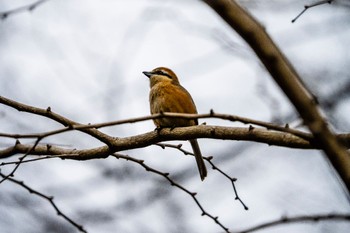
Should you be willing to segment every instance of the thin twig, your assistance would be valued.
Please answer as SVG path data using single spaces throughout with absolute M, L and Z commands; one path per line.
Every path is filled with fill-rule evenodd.
M 328 220 L 335 221 L 350 221 L 350 214 L 327 214 L 325 215 L 316 215 L 306 216 L 288 217 L 284 217 L 278 220 L 273 221 L 264 223 L 247 229 L 245 230 L 234 232 L 237 233 L 246 233 L 260 230 L 266 228 L 268 228 L 289 223 L 309 222 L 328 221 Z
M 190 195 L 197 205 L 202 212 L 202 216 L 206 216 L 210 218 L 226 232 L 229 233 L 229 228 L 225 227 L 218 219 L 218 216 L 214 216 L 207 212 L 200 203 L 198 199 L 196 197 L 197 193 L 196 192 L 192 192 L 190 191 L 180 184 L 176 182 L 169 177 L 169 173 L 165 173 L 155 169 L 145 164 L 143 160 L 136 159 L 127 155 L 119 154 L 120 153 L 115 153 L 111 155 L 115 157 L 118 159 L 123 159 L 125 160 L 134 162 L 142 166 L 147 172 L 151 172 L 155 174 L 159 175 L 163 177 L 170 182 L 171 185 L 176 187 L 183 191 L 189 195 Z
M 2 12 L 0 12 L 0 19 L 4 20 L 5 19 L 12 15 L 22 12 L 28 11 L 30 12 L 37 8 L 40 5 L 49 0 L 40 0 L 33 3 L 23 6 L 10 10 Z
M 320 6 L 318 5 L 328 4 L 326 3 L 330 4 L 334 1 L 332 0 L 321 0 L 323 1 L 319 1 L 309 5 L 305 5 L 303 10 L 293 19 L 292 20 L 291 22 L 293 23 L 303 14 L 309 9 L 313 7 Z
M 96 124 L 92 124 L 87 126 L 74 126 L 75 129 L 80 129 L 93 127 L 94 128 L 100 128 L 109 126 L 113 126 L 128 123 L 133 123 L 152 119 L 165 118 L 174 118 L 193 119 L 216 118 L 230 121 L 235 122 L 240 122 L 244 124 L 251 124 L 267 128 L 267 129 L 279 131 L 283 132 L 287 132 L 305 139 L 311 139 L 312 135 L 308 133 L 299 130 L 293 129 L 288 127 L 288 125 L 284 126 L 274 125 L 276 124 L 261 121 L 229 114 L 224 114 L 216 113 L 211 109 L 210 112 L 206 114 L 192 114 L 178 113 L 166 112 L 150 115 L 152 116 L 147 116 L 127 119 Z
M 21 164 L 22 161 L 31 153 L 32 153 L 33 150 L 35 150 L 35 148 L 39 143 L 42 138 L 40 136 L 35 142 L 34 144 L 23 156 L 19 157 L 18 162 L 15 166 L 13 170 L 7 175 L 3 177 L 3 178 L 0 182 L 0 184 L 4 182 L 6 180 L 13 176 L 14 176 L 14 174 L 17 170 Z M 16 141 L 16 144 L 20 143 L 18 142 L 20 141 Z
M 4 137 L 18 139 L 23 138 L 21 139 L 30 138 L 42 138 L 50 136 L 55 135 L 72 130 L 73 130 L 73 128 L 68 126 L 60 129 L 45 132 L 39 133 L 21 134 L 2 133 L 0 131 L 0 137 Z
M 248 206 L 246 205 L 245 204 L 242 200 L 238 195 L 237 188 L 236 190 L 235 181 L 238 179 L 229 176 L 229 175 L 216 166 L 212 161 L 213 157 L 211 156 L 208 158 L 205 159 L 212 165 L 213 170 L 216 170 L 223 175 L 228 179 L 229 179 L 232 185 L 235 195 L 235 200 L 237 200 L 241 203 L 245 210 L 248 210 Z
M 23 182 L 7 176 L 1 173 L 0 174 L 0 175 L 2 178 L 12 182 L 24 188 L 31 194 L 37 195 L 38 196 L 47 200 L 56 211 L 58 215 L 62 217 L 67 221 L 73 225 L 75 227 L 81 232 L 87 233 L 87 231 L 82 227 L 84 226 L 80 225 L 63 213 L 55 203 L 52 196 L 48 196 L 30 187 Z
M 16 161 L 4 162 L 0 163 L 0 167 L 2 166 L 11 165 L 15 165 L 19 163 L 23 164 L 26 163 L 27 163 L 43 160 L 56 158 L 60 158 L 59 156 L 51 155 L 47 155 L 47 156 L 35 158 L 31 159 L 23 160 L 20 162 L 21 161 Z M 64 157 L 69 155 L 65 154 L 61 154 L 60 156 Z M 78 155 L 77 153 L 76 155 Z
M 30 106 L 0 96 L 0 103 L 16 109 L 22 111 L 46 117 L 56 121 L 64 125 L 64 128 L 36 134 L 14 134 L 0 133 L 0 137 L 19 138 L 26 138 L 45 137 L 53 135 L 72 130 L 77 130 L 82 131 L 94 137 L 107 144 L 111 138 L 111 137 L 97 130 L 99 128 L 107 127 L 129 123 L 134 123 L 153 119 L 164 118 L 172 118 L 195 119 L 214 118 L 226 120 L 234 122 L 240 122 L 244 124 L 250 124 L 267 128 L 266 129 L 289 133 L 308 140 L 312 139 L 312 134 L 295 129 L 289 128 L 288 124 L 281 126 L 271 123 L 233 115 L 216 113 L 212 110 L 206 114 L 195 114 L 173 113 L 167 112 L 155 114 L 150 116 L 146 116 L 121 120 L 107 122 L 94 124 L 81 124 L 70 120 L 52 111 L 50 107 L 46 109 L 42 109 Z
M 237 200 L 241 203 L 245 210 L 248 210 L 248 208 L 239 196 L 234 183 L 237 179 L 228 175 L 228 174 L 223 171 L 218 167 L 214 164 L 212 160 L 214 158 L 211 156 L 207 157 L 203 156 L 203 159 L 209 162 L 214 170 L 216 170 L 231 182 L 235 195 L 235 200 Z M 155 145 L 162 147 L 164 149 L 167 147 L 177 149 L 186 155 L 192 155 L 193 157 L 193 153 L 183 149 L 182 146 L 182 144 L 175 145 L 166 143 L 156 143 Z
M 49 135 L 53 135 L 67 131 L 74 126 L 78 126 L 82 124 L 71 120 L 56 113 L 52 111 L 51 107 L 44 109 L 31 106 L 0 96 L 0 103 L 21 111 L 30 113 L 48 118 L 62 124 L 65 128 L 57 130 L 50 131 L 42 135 L 38 133 L 38 137 L 45 137 Z M 108 145 L 108 143 L 114 140 L 114 138 L 92 127 L 88 127 L 84 129 L 77 129 L 77 130 L 85 133 L 95 138 Z M 12 135 L 15 136 L 17 135 Z

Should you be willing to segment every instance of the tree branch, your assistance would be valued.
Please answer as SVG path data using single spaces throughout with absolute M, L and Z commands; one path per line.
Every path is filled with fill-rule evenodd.
M 305 5 L 303 10 L 291 21 L 293 23 L 303 14 L 309 9 L 313 7 L 320 6 L 318 5 L 328 4 L 326 3 L 330 4 L 334 1 L 332 0 L 321 0 L 309 5 Z
M 289 223 L 308 222 L 329 221 L 350 221 L 350 215 L 348 214 L 327 214 L 325 215 L 317 215 L 305 216 L 289 217 L 285 217 L 281 219 L 261 224 L 254 227 L 249 228 L 245 230 L 234 232 L 237 233 L 245 233 L 252 232 L 267 228 Z
M 121 138 L 114 138 L 107 143 L 111 146 L 103 146 L 90 149 L 84 149 L 80 150 L 74 149 L 68 149 L 57 146 L 49 145 L 37 145 L 34 149 L 32 145 L 17 143 L 13 146 L 0 151 L 0 158 L 5 158 L 20 153 L 29 153 L 35 155 L 53 155 L 64 159 L 85 160 L 101 158 L 106 158 L 112 153 L 132 149 L 145 147 L 162 141 L 181 140 L 187 140 L 195 138 L 204 138 L 225 139 L 234 140 L 253 141 L 263 143 L 270 145 L 280 146 L 292 148 L 307 149 L 319 149 L 321 146 L 312 142 L 288 133 L 270 131 L 265 129 L 248 127 L 247 128 L 235 127 L 209 126 L 200 125 L 199 126 L 183 127 L 173 129 L 163 128 L 160 132 L 154 131 L 134 136 Z M 339 137 L 350 145 L 350 134 L 345 134 L 343 135 L 339 135 Z
M 65 126 L 65 128 L 49 132 L 42 135 L 36 136 L 34 137 L 44 137 L 55 134 L 64 132 L 76 127 L 80 126 L 81 124 L 73 121 L 58 114 L 53 112 L 50 107 L 43 109 L 23 104 L 9 99 L 2 96 L 0 96 L 0 103 L 16 109 L 20 111 L 31 113 L 37 115 L 43 116 L 47 118 L 51 119 Z M 92 128 L 84 128 L 80 129 L 76 129 L 87 134 L 95 138 L 108 145 L 109 142 L 113 140 L 113 137 L 110 136 L 101 132 L 96 129 Z M 29 137 L 33 137 L 30 134 Z
M 143 160 L 136 159 L 129 156 L 116 153 L 115 153 L 111 155 L 119 159 L 124 159 L 128 161 L 131 161 L 140 165 L 148 172 L 152 172 L 153 173 L 161 176 L 170 182 L 170 185 L 175 187 L 181 190 L 192 197 L 192 198 L 198 207 L 202 212 L 201 216 L 206 216 L 210 218 L 211 219 L 226 232 L 229 233 L 229 229 L 225 226 L 219 221 L 218 216 L 214 216 L 205 210 L 201 203 L 199 201 L 196 196 L 197 194 L 196 192 L 192 192 L 187 189 L 182 185 L 178 183 L 169 177 L 169 173 L 165 173 L 151 167 L 146 164 L 145 164 Z
M 46 195 L 36 190 L 35 190 L 27 185 L 22 181 L 20 181 L 10 177 L 3 175 L 0 171 L 0 177 L 18 185 L 22 187 L 27 190 L 30 194 L 33 194 L 38 196 L 47 200 L 55 210 L 57 214 L 58 215 L 62 217 L 67 221 L 73 225 L 75 227 L 81 232 L 87 233 L 87 231 L 83 228 L 84 227 L 73 220 L 61 211 L 59 207 L 55 204 L 54 199 L 53 197 L 49 196 Z
M 333 134 L 318 109 L 317 102 L 313 97 L 312 93 L 309 92 L 294 68 L 268 35 L 263 27 L 246 11 L 242 8 L 233 0 L 202 0 L 216 11 L 250 46 L 255 52 L 268 71 L 292 103 L 299 113 L 305 123 L 313 134 L 315 139 L 321 147 L 334 167 L 337 171 L 347 188 L 348 192 L 350 191 L 350 156 L 343 145 L 337 139 Z
M 0 96 L 0 103 L 16 109 L 20 111 L 31 113 L 49 118 L 62 124 L 67 127 L 60 129 L 38 134 L 12 134 L 0 133 L 0 137 L 23 138 L 34 138 L 45 137 L 61 133 L 72 130 L 78 130 L 87 133 L 105 143 L 107 143 L 111 138 L 107 135 L 95 130 L 99 128 L 124 124 L 129 123 L 134 123 L 142 121 L 167 117 L 170 118 L 199 119 L 210 118 L 214 118 L 226 120 L 234 122 L 240 122 L 244 124 L 251 124 L 282 132 L 287 132 L 306 139 L 312 139 L 312 135 L 306 132 L 290 128 L 287 123 L 286 126 L 281 126 L 271 123 L 233 115 L 216 113 L 212 110 L 207 114 L 193 114 L 175 113 L 167 112 L 155 114 L 148 116 L 139 117 L 94 124 L 81 124 L 70 120 L 56 113 L 52 112 L 51 108 L 43 109 L 23 104 Z
M 217 171 L 231 182 L 235 196 L 235 200 L 238 200 L 242 205 L 245 210 L 248 210 L 248 206 L 246 206 L 246 205 L 238 195 L 238 193 L 234 183 L 237 179 L 230 176 L 228 174 L 218 167 L 212 162 L 213 156 L 205 157 L 204 155 L 203 158 L 204 159 L 209 162 L 212 166 L 212 169 Z M 191 152 L 182 149 L 182 144 L 175 145 L 164 143 L 158 143 L 156 144 L 164 149 L 166 148 L 164 147 L 168 147 L 177 149 L 186 155 L 190 155 L 194 156 L 195 155 Z
M 0 19 L 4 20 L 5 19 L 9 17 L 11 15 L 26 11 L 30 11 L 30 12 L 37 8 L 40 5 L 49 0 L 39 0 L 35 2 L 30 4 L 13 9 L 8 11 L 0 12 Z

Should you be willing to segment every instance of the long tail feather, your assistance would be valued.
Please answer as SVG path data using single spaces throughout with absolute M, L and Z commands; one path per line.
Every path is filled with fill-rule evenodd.
M 190 140 L 190 141 L 193 151 L 196 161 L 197 165 L 200 175 L 202 181 L 204 180 L 207 175 L 207 170 L 203 159 L 202 156 L 198 143 L 196 139 L 195 139 Z

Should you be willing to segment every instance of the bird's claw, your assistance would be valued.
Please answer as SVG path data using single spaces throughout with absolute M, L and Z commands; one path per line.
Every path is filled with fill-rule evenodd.
M 155 131 L 159 134 L 162 129 L 162 127 L 158 126 L 153 130 Z

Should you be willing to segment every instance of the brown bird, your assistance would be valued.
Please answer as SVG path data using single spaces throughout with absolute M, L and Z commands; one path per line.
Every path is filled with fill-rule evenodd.
M 181 86 L 175 73 L 170 69 L 163 67 L 158 67 L 149 72 L 142 72 L 150 79 L 150 88 L 151 88 L 149 96 L 151 114 L 154 114 L 164 112 L 185 113 L 196 114 L 197 112 L 196 107 L 191 96 L 187 90 Z M 157 128 L 172 127 L 170 128 L 178 127 L 182 127 L 198 125 L 198 119 L 191 120 L 178 118 L 160 118 L 153 120 Z M 191 139 L 190 141 L 197 164 L 202 182 L 207 175 L 207 172 L 198 143 L 196 139 Z

